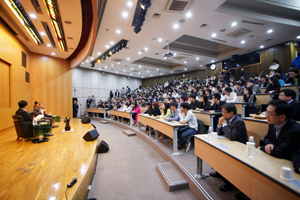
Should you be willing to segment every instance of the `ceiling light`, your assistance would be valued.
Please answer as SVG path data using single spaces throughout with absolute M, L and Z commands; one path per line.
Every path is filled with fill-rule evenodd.
M 173 73 L 173 71 L 170 72 Z
M 133 70 L 133 68 L 130 69 Z
M 110 41 L 110 44 L 113 45 L 115 43 L 112 41 Z
M 162 73 L 159 74 L 162 75 Z
M 245 40 L 243 40 L 242 39 L 241 44 L 245 44 Z
M 167 59 L 167 57 L 164 57 L 164 59 Z
M 143 10 L 147 10 L 151 5 L 151 4 L 150 0 L 141 0 L 140 3 L 140 5 Z
M 96 54 L 101 55 L 101 53 L 99 52 Z
M 273 31 L 274 30 L 270 29 L 266 32 L 268 33 L 272 33 Z
M 146 72 L 149 73 L 149 71 Z
M 186 70 L 187 70 L 187 68 L 183 69 Z
M 80 63 L 83 64 L 84 64 L 84 62 Z
M 127 4 L 128 7 L 132 7 L 133 4 L 132 1 L 128 1 Z
M 196 60 L 199 60 L 199 57 L 196 57 Z
M 113 55 L 112 51 L 110 51 L 109 54 L 110 56 Z
M 175 56 L 178 54 L 174 53 L 172 54 Z
M 161 42 L 162 42 L 162 38 L 159 38 L 158 41 Z
M 152 78 L 152 75 L 151 76 Z
M 143 76 L 142 77 L 143 79 Z
M 52 45 L 51 44 L 47 44 L 47 47 L 52 47 Z
M 121 32 L 121 30 L 117 29 L 116 32 L 118 34 L 122 33 Z
M 184 65 L 185 64 L 188 62 L 184 61 Z
M 217 37 L 216 36 L 216 33 L 214 33 L 210 36 L 213 38 Z
M 203 65 L 200 65 L 201 68 Z
M 147 51 L 148 51 L 148 47 L 145 47 L 144 50 Z
M 86 60 L 87 63 L 90 61 Z
M 216 61 L 214 60 L 211 61 L 212 63 Z
M 261 45 L 260 48 L 263 49 L 264 47 L 264 45 Z
M 143 53 L 139 52 L 137 53 L 140 55 Z
M 117 62 L 117 64 L 120 64 L 120 62 Z
M 300 35 L 299 35 L 295 38 L 300 39 Z
M 101 70 L 101 68 L 98 69 Z
M 104 67 L 107 68 L 107 66 Z
M 125 10 L 122 14 L 123 17 L 126 18 L 128 17 L 128 14 Z
M 125 72 L 127 70 L 124 69 L 123 71 Z
M 115 72 L 118 73 L 118 71 Z
M 140 74 L 140 72 L 137 73 Z
M 132 76 L 132 74 L 129 75 Z
M 94 60 L 92 57 L 89 59 Z
M 100 59 L 98 59 L 97 62 L 100 63 L 103 61 Z
M 191 14 L 193 13 L 189 12 L 187 14 L 186 12 L 186 17 L 189 18 L 193 15 Z
M 141 68 L 141 65 L 139 65 L 139 68 Z
M 178 29 L 179 27 L 179 25 L 178 24 L 174 24 L 173 27 L 174 29 Z
M 128 56 L 127 58 L 128 62 L 130 59 Z
M 31 13 L 30 16 L 32 18 L 36 19 L 37 18 L 35 14 Z
M 160 69 L 157 68 L 156 70 L 158 71 Z
M 112 67 L 115 65 L 111 64 L 111 68 Z
M 237 22 L 234 22 L 230 25 L 233 27 L 235 27 L 237 24 Z
M 109 47 L 109 45 L 104 46 L 108 49 Z
M 47 35 L 43 32 L 41 32 L 39 33 L 43 36 Z
M 53 53 L 52 51 L 52 55 L 55 55 L 54 51 Z

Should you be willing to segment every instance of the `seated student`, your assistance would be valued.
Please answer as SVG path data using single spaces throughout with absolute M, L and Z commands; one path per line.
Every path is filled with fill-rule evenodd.
M 158 103 L 153 103 L 152 108 L 153 106 L 153 111 L 151 115 L 156 116 L 162 115 L 161 114 Z
M 205 95 L 201 95 L 200 98 L 200 104 L 199 108 L 196 109 L 197 111 L 200 110 L 208 111 L 210 108 L 210 101 L 208 99 L 207 95 L 203 94 Z
M 221 107 L 227 102 L 223 101 L 220 101 L 221 97 L 222 96 L 218 93 L 214 93 L 212 96 L 212 101 L 213 103 L 211 105 L 209 110 L 221 111 L 222 109 Z
M 236 82 L 234 86 L 234 93 L 235 91 L 237 95 L 243 95 L 244 93 L 244 91 L 242 87 L 241 86 L 241 82 Z
M 210 89 L 206 89 L 205 91 L 205 95 L 206 94 L 208 99 L 211 100 L 212 100 L 212 94 L 211 96 L 212 90 Z
M 130 112 L 132 110 L 132 106 L 131 108 L 129 103 L 125 103 L 125 107 L 126 107 L 124 111 L 126 112 Z
M 223 135 L 230 139 L 232 141 L 237 141 L 245 144 L 248 140 L 246 127 L 244 121 L 236 114 L 237 112 L 235 105 L 230 103 L 227 103 L 222 106 L 222 114 L 223 116 L 219 118 L 219 122 L 217 128 L 218 135 Z M 229 181 L 225 180 L 225 182 L 218 188 L 222 191 L 227 191 L 232 190 L 233 186 Z M 211 176 L 216 177 L 221 176 L 217 172 L 214 172 L 210 173 Z
M 143 113 L 145 114 L 149 114 L 151 116 L 153 112 L 153 108 L 151 103 L 149 101 L 147 104 L 147 110 Z
M 120 101 L 119 105 L 121 106 L 118 108 L 118 111 L 122 111 L 125 112 L 126 110 L 126 106 L 125 106 L 123 101 Z
M 180 113 L 179 111 L 180 123 L 183 124 L 188 124 L 188 126 L 179 128 L 178 131 L 178 137 L 180 141 L 179 148 L 179 149 L 184 148 L 185 148 L 186 153 L 190 148 L 190 144 L 191 143 L 187 144 L 187 137 L 191 135 L 194 135 L 198 133 L 198 123 L 196 118 L 192 111 L 191 112 L 190 107 L 188 103 L 182 103 L 181 106 Z
M 276 99 L 278 100 L 273 100 L 269 102 L 267 109 L 266 116 L 268 121 L 269 127 L 268 132 L 265 137 L 259 149 L 272 156 L 289 160 L 291 160 L 293 155 L 300 147 L 300 136 L 299 132 L 300 128 L 300 124 L 291 119 L 292 113 L 292 106 L 282 100 Z
M 193 94 L 192 93 L 189 97 L 190 107 L 192 110 L 197 110 L 195 109 L 200 107 L 200 103 L 197 99 L 196 101 L 196 96 Z
M 260 79 L 258 85 L 262 88 L 266 88 L 268 85 L 269 84 L 266 80 L 267 76 L 266 78 L 266 73 L 265 75 L 264 73 L 260 75 Z
M 132 117 L 134 120 L 135 121 L 131 124 L 134 125 L 138 122 L 138 114 L 141 114 L 140 109 L 136 102 L 132 104 L 132 111 L 130 112 L 135 112 L 132 116 Z
M 291 69 L 293 70 L 289 70 L 289 75 L 288 79 L 286 79 L 285 83 L 287 84 L 291 83 L 290 84 L 294 85 L 295 83 L 295 79 L 298 79 L 299 81 L 299 77 L 300 78 L 298 74 L 299 74 L 299 70 L 297 69 Z
M 251 79 L 247 81 L 247 87 L 250 87 L 254 95 L 255 94 L 261 94 L 262 92 L 261 93 L 261 88 L 258 86 L 260 85 L 254 84 L 254 80 L 251 80 Z
M 225 90 L 225 94 L 223 99 L 222 100 L 222 101 L 226 101 L 226 103 L 234 103 L 238 102 L 238 98 L 235 92 L 234 93 L 230 87 L 227 87 L 223 90 Z
M 279 99 L 283 100 L 292 106 L 293 110 L 292 119 L 298 121 L 300 121 L 300 102 L 296 100 L 295 101 L 296 96 L 296 92 L 294 90 L 288 89 L 284 89 L 280 91 L 279 95 Z
M 180 109 L 181 105 L 181 104 L 185 102 L 186 97 L 182 96 L 181 96 L 179 100 L 180 101 L 178 105 L 178 109 Z M 170 104 L 171 104 L 171 103 L 170 102 Z
M 250 104 L 246 105 L 245 110 L 245 117 L 249 117 L 249 115 L 254 113 L 255 114 L 257 109 L 256 98 L 254 94 L 252 92 L 251 88 L 248 87 L 244 88 L 244 91 L 243 102 L 248 103 Z
M 18 102 L 19 108 L 16 112 L 15 115 L 19 115 L 23 116 L 25 122 L 28 122 L 33 120 L 33 118 L 26 110 L 27 105 L 28 105 L 27 101 L 23 100 L 22 100 Z
M 268 87 L 267 87 L 265 92 L 266 94 L 269 93 L 279 93 L 281 87 L 279 82 L 278 81 L 277 75 L 276 77 L 275 75 L 271 77 L 270 76 L 269 83 Z
M 171 115 L 170 104 L 165 102 L 164 102 L 162 106 L 163 112 L 160 116 L 160 118 L 165 118 L 170 116 Z M 165 135 L 162 133 L 160 133 L 160 137 L 158 138 L 163 139 L 165 138 Z M 176 102 L 171 102 L 174 103 Z
M 298 149 L 294 154 L 292 158 L 293 165 L 294 167 L 294 171 L 299 174 L 300 174 L 300 149 Z
M 171 108 L 171 115 L 169 117 L 165 117 L 164 120 L 178 121 L 180 120 L 179 113 L 179 109 L 176 108 L 178 108 L 178 104 L 176 102 L 172 102 L 171 105 L 170 110 Z

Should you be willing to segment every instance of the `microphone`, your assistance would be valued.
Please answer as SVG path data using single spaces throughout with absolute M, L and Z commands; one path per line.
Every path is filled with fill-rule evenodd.
M 69 188 L 73 186 L 77 181 L 77 177 L 76 177 L 70 182 L 71 183 L 66 186 L 69 187 Z

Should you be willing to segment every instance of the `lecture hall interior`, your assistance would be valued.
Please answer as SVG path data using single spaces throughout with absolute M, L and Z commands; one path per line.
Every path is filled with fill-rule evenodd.
M 0 0 L 0 200 L 56 200 L 63 199 L 94 200 L 98 199 L 123 200 L 226 199 L 300 199 L 300 108 L 298 83 L 300 64 L 300 0 Z

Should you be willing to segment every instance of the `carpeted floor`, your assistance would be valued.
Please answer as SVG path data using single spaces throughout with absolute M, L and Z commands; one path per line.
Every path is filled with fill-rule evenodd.
M 100 135 L 99 139 L 107 142 L 110 148 L 109 152 L 103 154 L 99 154 L 95 177 L 92 184 L 92 188 L 88 195 L 88 198 L 104 199 L 109 200 L 125 200 L 158 199 L 166 200 L 170 199 L 174 200 L 176 199 L 185 200 L 196 199 L 188 189 L 174 192 L 168 192 L 165 188 L 161 179 L 156 169 L 156 163 L 160 162 L 164 162 L 164 160 L 158 153 L 142 140 L 136 136 L 128 137 L 122 133 L 122 129 L 116 126 L 108 124 L 101 124 L 96 120 L 91 121 L 97 128 Z

